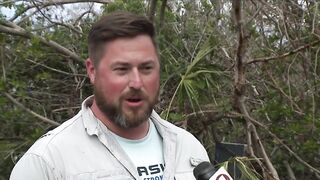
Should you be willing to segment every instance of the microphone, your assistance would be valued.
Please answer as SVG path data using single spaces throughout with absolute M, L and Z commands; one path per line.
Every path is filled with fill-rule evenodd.
M 194 176 L 196 179 L 197 180 L 208 180 L 212 177 L 215 172 L 215 169 L 211 163 L 209 162 L 203 161 L 205 162 L 202 162 L 195 167 L 193 171 Z
M 205 162 L 202 162 L 195 167 L 193 171 L 194 176 L 196 179 L 197 180 L 233 180 L 231 176 L 228 173 L 223 167 L 220 168 L 216 171 L 213 165 L 209 162 Z

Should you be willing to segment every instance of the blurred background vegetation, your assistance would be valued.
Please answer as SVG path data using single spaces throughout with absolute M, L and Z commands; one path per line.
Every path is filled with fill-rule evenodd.
M 205 146 L 213 162 L 215 143 L 226 142 L 247 144 L 246 154 L 252 167 L 262 179 L 320 179 L 320 53 L 320 2 L 312 0 L 167 0 L 95 0 L 91 1 L 73 0 L 32 0 L 28 1 L 0 0 L 0 124 L 0 180 L 7 179 L 13 166 L 23 154 L 40 136 L 77 113 L 83 100 L 93 92 L 86 75 L 84 61 L 87 57 L 87 35 L 92 23 L 104 14 L 119 10 L 129 11 L 145 15 L 154 22 L 157 30 L 157 39 L 161 60 L 161 99 L 156 109 L 163 117 L 194 134 Z

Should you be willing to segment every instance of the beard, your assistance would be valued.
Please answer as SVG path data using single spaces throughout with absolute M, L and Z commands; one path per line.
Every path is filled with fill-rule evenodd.
M 158 98 L 159 90 L 154 97 L 148 97 L 143 91 L 139 90 L 132 90 L 120 96 L 117 102 L 110 102 L 106 99 L 108 99 L 99 87 L 94 87 L 94 92 L 95 100 L 99 109 L 102 111 L 105 116 L 115 124 L 122 128 L 131 128 L 136 127 L 140 125 L 148 120 L 152 112 L 154 106 L 157 102 Z M 129 97 L 139 97 L 143 101 L 144 101 L 142 106 L 137 108 L 127 108 L 127 111 L 124 110 L 123 104 Z

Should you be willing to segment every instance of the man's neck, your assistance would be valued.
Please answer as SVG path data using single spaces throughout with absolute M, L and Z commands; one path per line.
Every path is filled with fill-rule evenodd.
M 95 100 L 94 99 L 92 106 L 90 107 L 94 115 L 110 130 L 117 135 L 124 138 L 129 139 L 135 140 L 140 139 L 146 136 L 148 132 L 149 128 L 149 121 L 146 121 L 140 125 L 136 127 L 132 128 L 124 128 L 120 127 L 114 123 L 108 118 L 107 118 L 97 105 Z

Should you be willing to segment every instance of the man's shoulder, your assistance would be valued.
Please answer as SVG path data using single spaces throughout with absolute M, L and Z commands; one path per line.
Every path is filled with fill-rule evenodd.
M 168 121 L 161 118 L 157 113 L 153 112 L 152 116 L 158 121 L 158 123 L 162 125 L 163 127 L 177 135 L 177 140 L 180 141 L 188 141 L 192 143 L 194 141 L 198 141 L 191 133 L 184 129 L 180 127 L 179 127 L 172 123 Z
M 175 134 L 176 140 L 175 138 L 176 147 L 177 159 L 177 163 L 179 166 L 177 167 L 177 171 L 184 171 L 190 169 L 190 163 L 191 163 L 193 167 L 198 162 L 205 161 L 209 161 L 209 158 L 207 153 L 205 149 L 199 140 L 192 134 L 186 130 L 175 125 L 171 123 L 170 122 L 160 118 L 160 116 L 156 116 L 157 122 L 164 128 L 171 132 L 170 135 Z
M 59 126 L 43 135 L 34 143 L 26 153 L 28 154 L 28 153 L 37 155 L 41 156 L 49 150 L 50 148 L 55 147 L 62 148 L 61 144 L 63 144 L 67 143 L 77 134 L 79 134 L 77 132 L 81 131 L 81 127 L 80 129 L 79 126 L 82 126 L 81 115 L 79 112 L 78 114 L 63 123 Z
M 180 142 L 184 142 L 188 144 L 191 143 L 191 144 L 196 142 L 198 145 L 198 139 L 191 133 L 185 129 L 177 126 L 177 125 L 174 124 L 170 122 L 166 121 L 168 123 L 168 127 L 170 127 L 175 133 L 176 131 L 177 137 L 177 141 Z

